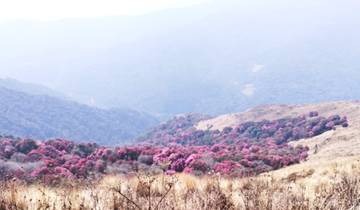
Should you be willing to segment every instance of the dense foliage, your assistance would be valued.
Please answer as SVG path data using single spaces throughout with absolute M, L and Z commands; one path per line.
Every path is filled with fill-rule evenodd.
M 91 140 L 104 145 L 117 145 L 139 136 L 148 129 L 158 123 L 156 119 L 146 114 L 130 110 L 121 110 L 117 109 L 111 110 L 107 110 L 99 109 L 57 98 L 43 95 L 32 95 L 0 87 L 0 134 L 13 135 L 28 138 L 44 139 L 55 138 L 63 138 L 70 139 L 77 141 Z
M 41 142 L 28 139 L 17 139 L 9 137 L 2 137 L 0 141 L 1 177 L 6 178 L 16 177 L 30 180 L 41 178 L 49 181 L 56 177 L 77 178 L 88 178 L 110 173 L 128 173 L 141 170 L 171 174 L 182 172 L 197 174 L 219 173 L 224 175 L 241 176 L 249 176 L 294 164 L 306 159 L 308 148 L 302 146 L 292 147 L 288 142 L 319 135 L 340 126 L 348 127 L 347 118 L 336 115 L 326 118 L 318 116 L 318 112 L 312 112 L 307 116 L 301 116 L 294 118 L 279 119 L 274 121 L 248 122 L 242 123 L 233 128 L 227 127 L 223 131 L 213 130 L 202 131 L 194 129 L 193 124 L 202 117 L 192 115 L 177 117 L 153 130 L 142 142 L 134 146 L 109 148 L 90 143 L 83 143 L 77 144 L 70 141 L 58 139 Z

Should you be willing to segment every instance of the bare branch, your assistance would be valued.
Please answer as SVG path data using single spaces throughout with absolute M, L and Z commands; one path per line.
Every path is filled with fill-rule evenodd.
M 118 188 L 113 188 L 111 189 L 119 194 L 129 202 L 134 205 L 137 209 L 141 210 L 141 207 L 131 199 L 124 194 L 122 193 L 120 188 L 116 189 Z

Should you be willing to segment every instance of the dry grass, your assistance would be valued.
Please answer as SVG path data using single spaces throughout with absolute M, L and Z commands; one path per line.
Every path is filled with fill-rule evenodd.
M 307 114 L 311 111 L 318 111 L 321 116 L 327 117 L 331 115 L 338 114 L 342 116 L 347 116 L 349 119 L 349 124 L 353 125 L 355 121 L 358 123 L 360 118 L 360 101 L 337 101 L 335 102 L 327 102 L 316 104 L 294 105 L 268 105 L 256 107 L 240 113 L 235 113 L 222 115 L 217 117 L 199 122 L 196 126 L 197 129 L 204 130 L 208 129 L 210 126 L 210 130 L 214 130 L 218 129 L 221 130 L 225 127 L 232 127 L 245 122 L 249 121 L 274 120 L 281 118 L 292 117 L 296 117 L 303 114 Z
M 332 209 L 336 210 L 347 209 L 360 209 L 360 174 L 357 167 L 349 169 L 338 167 L 324 176 L 326 181 L 313 182 L 312 178 L 317 172 L 309 170 L 301 174 L 289 174 L 287 179 L 276 177 L 271 174 L 267 174 L 253 178 L 239 179 L 230 179 L 218 177 L 204 177 L 200 178 L 183 174 L 179 174 L 175 176 L 153 176 L 143 175 L 136 177 L 108 176 L 96 183 L 70 183 L 55 187 L 44 186 L 40 184 L 36 185 L 26 185 L 16 181 L 1 184 L 0 209 L 49 209 L 53 210 L 110 209 L 146 209 L 150 210 L 165 209 L 220 209 L 247 209 L 251 210 L 284 209 Z

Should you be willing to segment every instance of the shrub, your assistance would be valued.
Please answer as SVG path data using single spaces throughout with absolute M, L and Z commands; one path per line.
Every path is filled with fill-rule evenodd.
M 143 142 L 132 146 L 112 148 L 102 147 L 92 143 L 83 143 L 77 144 L 67 140 L 58 139 L 41 142 L 28 139 L 20 139 L 1 137 L 0 142 L 0 166 L 1 173 L 5 176 L 38 179 L 45 179 L 51 181 L 52 178 L 60 177 L 69 178 L 92 178 L 107 173 L 129 173 L 140 170 L 164 171 L 168 174 L 179 172 L 193 173 L 198 175 L 214 171 L 225 175 L 242 176 L 248 176 L 294 164 L 306 159 L 309 148 L 300 146 L 292 147 L 288 142 L 319 135 L 340 126 L 347 127 L 348 123 L 347 118 L 334 115 L 327 118 L 322 117 L 316 112 L 312 112 L 305 116 L 280 119 L 271 121 L 265 120 L 258 122 L 247 122 L 231 127 L 226 127 L 223 131 L 213 130 L 199 131 L 192 126 L 201 118 L 192 116 L 184 116 L 178 117 L 174 120 L 160 126 L 147 135 Z M 11 167 L 5 162 L 10 160 L 15 163 Z
M 16 147 L 17 151 L 18 151 L 24 154 L 28 154 L 29 152 L 38 148 L 38 147 L 37 143 L 33 140 L 29 139 L 25 140 L 21 140 L 17 143 L 15 147 Z
M 154 161 L 153 158 L 153 156 L 151 155 L 141 155 L 138 157 L 138 161 L 141 163 L 148 165 L 152 165 Z

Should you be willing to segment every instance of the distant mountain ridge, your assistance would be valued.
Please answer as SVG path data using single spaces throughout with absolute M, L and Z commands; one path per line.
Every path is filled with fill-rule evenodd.
M 21 82 L 15 79 L 11 78 L 0 78 L 0 87 L 2 87 L 13 90 L 22 92 L 33 95 L 46 95 L 63 99 L 67 99 L 68 97 L 64 94 L 41 85 L 28 83 Z
M 43 84 L 70 95 L 82 103 L 88 104 L 90 100 L 100 107 L 121 107 L 125 106 L 151 113 L 170 115 L 191 112 L 205 113 L 213 115 L 242 111 L 261 104 L 278 103 L 314 103 L 325 101 L 358 99 L 360 95 L 356 90 L 360 88 L 359 77 L 360 32 L 358 24 L 360 4 L 355 0 L 343 1 L 307 0 L 296 3 L 283 0 L 266 1 L 262 0 L 243 1 L 233 0 L 215 1 L 211 3 L 135 17 L 112 17 L 89 19 L 74 19 L 51 22 L 27 22 L 10 24 L 0 24 L 0 75 Z
M 0 133 L 6 135 L 13 135 L 21 137 L 38 139 L 61 138 L 72 139 L 76 141 L 93 141 L 100 144 L 107 145 L 117 145 L 125 143 L 137 136 L 158 123 L 157 119 L 147 114 L 131 110 L 121 109 L 104 110 L 87 106 L 70 101 L 44 95 L 32 95 L 22 92 L 13 90 L 0 86 Z

